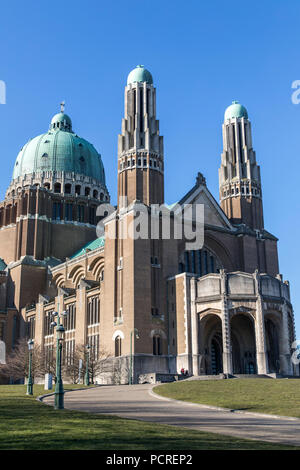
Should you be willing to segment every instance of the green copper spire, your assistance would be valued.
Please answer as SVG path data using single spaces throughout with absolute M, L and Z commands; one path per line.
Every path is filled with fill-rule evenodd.
M 224 117 L 224 121 L 235 118 L 240 118 L 245 117 L 243 118 L 248 119 L 248 114 L 246 108 L 237 101 L 233 101 L 231 105 L 226 109 Z
M 140 82 L 145 82 L 149 84 L 153 84 L 153 79 L 151 74 L 148 70 L 144 68 L 144 65 L 137 65 L 136 68 L 131 71 L 128 76 L 127 81 L 127 86 L 131 83 Z

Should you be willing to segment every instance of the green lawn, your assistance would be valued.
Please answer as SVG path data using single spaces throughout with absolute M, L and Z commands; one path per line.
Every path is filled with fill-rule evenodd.
M 201 380 L 177 382 L 154 387 L 154 391 L 162 396 L 195 403 L 213 405 L 232 409 L 289 416 L 300 417 L 300 379 L 232 379 L 228 380 Z
M 0 386 L 0 449 L 60 449 L 71 450 L 80 449 L 91 450 L 95 449 L 112 450 L 155 450 L 232 449 L 246 449 L 253 450 L 262 449 L 297 449 L 292 447 L 235 438 L 185 429 L 171 426 L 149 423 L 103 415 L 93 415 L 88 413 L 63 410 L 59 411 L 39 402 L 33 397 L 26 396 L 26 387 L 19 385 Z M 34 386 L 35 397 L 44 393 L 43 386 Z

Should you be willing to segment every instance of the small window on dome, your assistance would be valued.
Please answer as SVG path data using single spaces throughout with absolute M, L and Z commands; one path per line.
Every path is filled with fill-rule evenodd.
M 18 160 L 16 163 L 16 166 L 20 165 L 19 164 Z
M 80 160 L 80 162 L 84 163 L 85 161 L 84 157 L 82 155 L 79 160 Z
M 80 146 L 78 147 L 82 147 L 83 146 L 82 143 L 77 144 Z
M 48 158 L 48 154 L 46 153 L 45 152 L 42 156 L 42 158 Z
M 49 143 L 50 141 L 49 140 L 45 140 L 44 143 Z

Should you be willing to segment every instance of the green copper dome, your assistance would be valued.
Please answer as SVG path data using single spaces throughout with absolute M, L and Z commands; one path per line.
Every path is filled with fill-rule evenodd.
M 229 119 L 237 118 L 241 118 L 243 117 L 246 119 L 248 119 L 248 114 L 246 108 L 237 101 L 233 101 L 231 105 L 227 108 L 225 112 L 224 119 L 225 121 Z
M 146 69 L 145 69 L 143 65 L 137 65 L 136 68 L 131 71 L 128 76 L 127 81 L 127 86 L 131 83 L 138 82 L 145 82 L 149 84 L 153 84 L 153 79 L 151 73 Z
M 13 172 L 13 179 L 29 174 L 47 171 L 54 172 L 54 171 L 71 172 L 95 178 L 105 185 L 105 173 L 101 157 L 93 145 L 73 132 L 72 127 L 72 122 L 69 116 L 63 112 L 57 114 L 52 118 L 49 131 L 34 138 L 24 145 L 17 157 Z

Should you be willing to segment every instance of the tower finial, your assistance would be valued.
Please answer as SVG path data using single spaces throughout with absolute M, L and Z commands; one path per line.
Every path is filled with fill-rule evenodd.
M 65 107 L 65 101 L 62 101 L 60 104 L 61 109 L 61 113 L 64 113 Z

